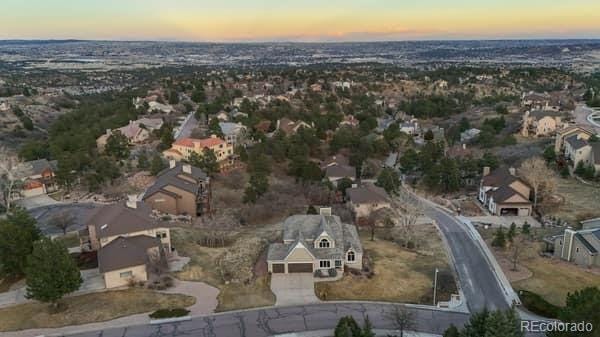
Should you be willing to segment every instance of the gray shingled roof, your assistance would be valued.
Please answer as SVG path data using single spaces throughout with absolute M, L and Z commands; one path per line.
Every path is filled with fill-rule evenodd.
M 147 250 L 151 248 L 160 246 L 160 240 L 157 238 L 143 235 L 128 237 L 120 237 L 115 239 L 103 247 L 98 250 L 98 258 L 99 272 L 104 273 L 130 267 L 146 264 L 149 260 Z
M 23 179 L 35 175 L 40 175 L 45 170 L 50 168 L 54 172 L 57 168 L 57 160 L 49 161 L 46 159 L 39 159 L 36 160 L 25 162 L 21 164 L 15 168 L 17 175 L 19 179 Z
M 132 233 L 160 227 L 156 220 L 150 217 L 151 210 L 149 206 L 142 202 L 138 202 L 135 209 L 127 207 L 124 203 L 113 204 L 94 209 L 86 221 L 86 227 L 91 225 L 95 227 L 97 237 L 100 238 Z
M 575 236 L 584 246 L 590 253 L 594 254 L 598 253 L 598 250 L 588 241 L 586 236 L 585 236 L 580 233 L 576 233 Z
M 268 260 L 283 260 L 300 241 L 317 259 L 343 259 L 347 251 L 351 249 L 358 253 L 362 253 L 362 246 L 355 226 L 347 224 L 343 224 L 338 216 L 308 215 L 295 215 L 287 218 L 283 225 L 283 240 L 294 242 L 290 244 L 276 243 L 269 245 L 268 256 Z M 335 248 L 314 248 L 314 241 L 325 231 L 335 244 Z
M 577 150 L 584 147 L 588 145 L 587 141 L 584 140 L 579 138 L 578 135 L 572 135 L 574 136 L 567 137 L 565 141 L 570 144 L 573 149 L 576 150 Z
M 346 190 L 346 194 L 350 201 L 355 204 L 376 203 L 381 203 L 388 202 L 388 194 L 384 189 L 379 187 L 372 184 L 365 184 L 365 185 L 358 187 L 349 188 Z
M 207 176 L 205 172 L 199 168 L 191 166 L 191 174 L 183 172 L 183 163 L 179 163 L 173 168 L 169 168 L 162 171 L 158 174 L 156 182 L 148 188 L 144 195 L 144 199 L 161 190 L 163 190 L 165 186 L 171 185 L 194 194 L 196 194 L 198 190 L 198 183 L 193 183 L 187 180 L 177 177 L 180 175 L 185 175 L 199 181 L 207 181 Z
M 325 176 L 328 177 L 332 178 L 341 177 L 347 177 L 353 179 L 357 178 L 356 177 L 356 168 L 351 166 L 345 165 L 333 164 L 335 165 L 328 166 L 325 171 Z

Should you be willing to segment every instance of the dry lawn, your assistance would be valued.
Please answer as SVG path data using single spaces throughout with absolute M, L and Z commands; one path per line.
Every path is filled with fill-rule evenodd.
M 510 248 L 501 250 L 490 247 L 499 263 L 515 289 L 524 289 L 538 294 L 553 305 L 564 306 L 567 294 L 583 288 L 600 284 L 600 269 L 591 270 L 579 267 L 561 260 L 540 256 L 544 243 L 537 241 L 529 241 L 524 250 L 516 271 L 511 270 L 513 266 L 508 257 L 510 253 Z M 489 245 L 492 239 L 492 230 L 479 230 Z M 542 233 L 543 229 L 539 229 L 534 233 L 534 237 L 543 237 Z
M 557 189 L 556 193 L 564 199 L 564 203 L 559 207 L 555 208 L 549 215 L 553 215 L 567 221 L 572 225 L 576 225 L 577 221 L 583 218 L 590 218 L 600 216 L 600 208 L 597 206 L 600 205 L 600 188 L 583 184 L 574 179 L 567 179 L 559 178 L 557 181 Z
M 185 228 L 179 228 L 172 231 L 172 238 L 174 245 L 182 256 L 187 256 L 191 258 L 190 262 L 181 272 L 176 275 L 178 279 L 189 281 L 199 281 L 207 283 L 220 289 L 218 298 L 219 304 L 216 310 L 221 311 L 267 306 L 274 305 L 276 296 L 270 291 L 269 276 L 262 276 L 253 278 L 248 282 L 225 282 L 219 272 L 217 262 L 221 256 L 229 250 L 237 250 L 246 238 L 253 236 L 258 237 L 271 238 L 279 233 L 275 226 L 267 226 L 259 229 L 253 228 L 245 228 L 238 232 L 233 233 L 235 240 L 230 246 L 221 248 L 210 248 L 197 245 L 196 240 L 201 230 Z M 255 261 L 248 267 L 252 268 Z
M 149 312 L 164 308 L 176 308 L 192 306 L 195 302 L 195 298 L 179 294 L 165 294 L 143 289 L 129 289 L 117 291 L 101 292 L 66 298 L 62 301 L 64 308 L 55 313 L 51 313 L 47 304 L 37 303 L 29 303 L 0 309 L 0 331 L 8 331 L 39 328 L 52 328 L 96 322 L 112 320 L 120 317 Z
M 379 233 L 374 241 L 370 241 L 369 233 L 361 233 L 363 248 L 373 261 L 374 275 L 370 279 L 363 276 L 345 275 L 343 279 L 333 282 L 320 282 L 315 284 L 316 294 L 323 299 L 332 300 L 365 300 L 388 301 L 412 303 L 431 303 L 434 272 L 436 267 L 448 275 L 450 269 L 441 238 L 434 226 L 420 226 L 417 232 L 426 242 L 422 242 L 419 251 L 411 251 L 403 248 L 393 242 L 383 239 L 384 234 Z M 456 292 L 456 285 L 452 279 L 448 284 L 443 285 L 448 291 L 442 291 L 438 288 L 439 300 L 448 300 L 451 293 Z

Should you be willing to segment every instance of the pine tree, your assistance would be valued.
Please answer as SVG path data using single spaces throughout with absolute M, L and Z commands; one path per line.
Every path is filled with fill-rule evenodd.
M 25 271 L 27 257 L 32 253 L 34 242 L 40 238 L 40 233 L 35 224 L 36 222 L 25 210 L 18 208 L 14 208 L 8 215 L 6 219 L 0 219 L 0 262 L 0 276 L 21 276 Z
M 495 232 L 494 237 L 492 242 L 492 246 L 495 247 L 504 248 L 506 245 L 506 237 L 504 232 L 502 228 L 500 228 Z
M 69 254 L 66 247 L 60 241 L 53 241 L 48 238 L 44 238 L 34 244 L 32 254 L 28 257 L 26 269 L 27 298 L 52 303 L 53 307 L 57 306 L 59 300 L 65 295 L 77 290 L 83 282 L 79 271 L 74 260 Z

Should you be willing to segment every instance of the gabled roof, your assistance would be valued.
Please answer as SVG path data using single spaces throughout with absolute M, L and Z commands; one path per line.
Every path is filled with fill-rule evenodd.
M 346 189 L 346 194 L 351 202 L 355 204 L 363 204 L 380 203 L 384 203 L 389 201 L 389 197 L 387 193 L 383 188 L 376 186 L 372 184 L 366 184 L 359 187 L 354 187 Z
M 597 254 L 599 252 L 598 251 L 588 240 L 589 237 L 578 232 L 579 233 L 575 233 L 575 238 L 582 243 L 583 246 L 587 249 L 589 253 L 593 254 Z M 597 230 L 597 232 L 600 232 L 600 230 Z
M 268 260 L 284 260 L 300 242 L 316 259 L 343 259 L 347 251 L 351 249 L 358 253 L 363 252 L 359 237 L 355 226 L 341 223 L 340 217 L 335 216 L 313 215 L 295 215 L 287 218 L 283 225 L 283 238 L 284 242 L 293 242 L 288 244 L 282 243 L 277 243 L 269 245 L 268 256 Z M 314 242 L 324 231 L 335 244 L 329 248 L 314 248 Z
M 199 185 L 202 182 L 207 181 L 208 177 L 206 173 L 199 168 L 189 165 L 191 173 L 184 172 L 183 167 L 187 164 L 178 163 L 172 168 L 168 168 L 162 171 L 157 175 L 157 179 L 155 183 L 147 189 L 143 197 L 145 199 L 159 191 L 165 191 L 164 188 L 170 185 L 189 192 L 193 194 L 197 194 Z M 180 178 L 180 176 L 186 176 L 198 182 L 194 183 L 188 180 Z
M 17 178 L 22 179 L 32 176 L 36 175 L 40 175 L 46 170 L 56 171 L 58 164 L 56 160 L 50 161 L 46 159 L 38 159 L 36 160 L 24 162 L 15 167 L 14 171 L 15 170 Z
M 509 169 L 504 167 L 505 168 L 500 168 L 493 171 L 487 175 L 482 178 L 482 185 L 490 187 L 499 187 L 512 184 L 515 181 L 519 179 L 510 173 Z
M 128 234 L 157 228 L 163 226 L 158 224 L 156 220 L 150 217 L 151 211 L 149 206 L 142 202 L 137 202 L 137 208 L 131 208 L 122 203 L 107 205 L 93 210 L 85 222 L 86 226 L 95 226 L 97 238 L 101 238 Z
M 580 138 L 578 134 L 567 137 L 565 140 L 568 144 L 570 144 L 573 149 L 576 150 L 580 149 L 588 145 L 588 142 Z
M 149 260 L 148 249 L 155 247 L 160 247 L 160 241 L 158 238 L 145 235 L 139 235 L 128 237 L 118 237 L 103 247 L 98 250 L 98 261 L 99 271 L 103 273 L 135 266 L 146 264 Z
M 524 199 L 525 201 L 523 202 L 529 203 L 529 202 L 528 198 L 524 196 L 509 186 L 502 186 L 496 190 L 492 190 L 487 193 L 493 198 L 493 199 L 495 203 L 504 203 L 509 199 L 516 195 Z
M 347 177 L 353 179 L 357 178 L 356 177 L 356 168 L 351 166 L 345 165 L 330 165 L 332 166 L 328 166 L 325 170 L 325 176 L 329 178 L 343 177 Z

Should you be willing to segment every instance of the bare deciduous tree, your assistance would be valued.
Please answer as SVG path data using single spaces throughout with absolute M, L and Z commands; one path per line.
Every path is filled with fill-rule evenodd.
M 523 235 L 517 235 L 513 240 L 511 244 L 509 258 L 512 264 L 512 271 L 518 271 L 518 264 L 522 256 L 525 249 L 526 240 Z
M 553 193 L 556 187 L 556 181 L 554 173 L 550 168 L 548 168 L 545 160 L 539 157 L 534 157 L 526 160 L 522 163 L 518 171 L 520 177 L 524 179 L 532 188 L 534 193 L 534 208 L 537 208 L 537 204 L 540 196 L 543 194 L 549 194 Z
M 0 147 L 0 188 L 2 192 L 2 203 L 8 213 L 12 205 L 12 196 L 18 185 L 19 181 L 15 169 L 21 162 L 17 155 L 13 153 L 4 147 Z
M 400 333 L 400 337 L 404 337 L 404 331 L 414 329 L 415 325 L 415 319 L 413 313 L 408 310 L 404 307 L 398 306 L 394 306 L 394 308 L 388 316 L 394 326 Z
M 76 218 L 70 213 L 66 211 L 61 211 L 63 212 L 58 213 L 52 217 L 49 221 L 49 225 L 50 225 L 57 228 L 62 230 L 64 236 L 67 232 L 68 228 L 76 223 Z
M 399 241 L 403 247 L 407 247 L 414 237 L 414 227 L 416 224 L 418 219 L 423 213 L 423 211 L 421 203 L 410 196 L 408 192 L 401 189 L 395 206 L 398 210 L 398 217 L 397 226 L 395 232 L 395 241 Z

